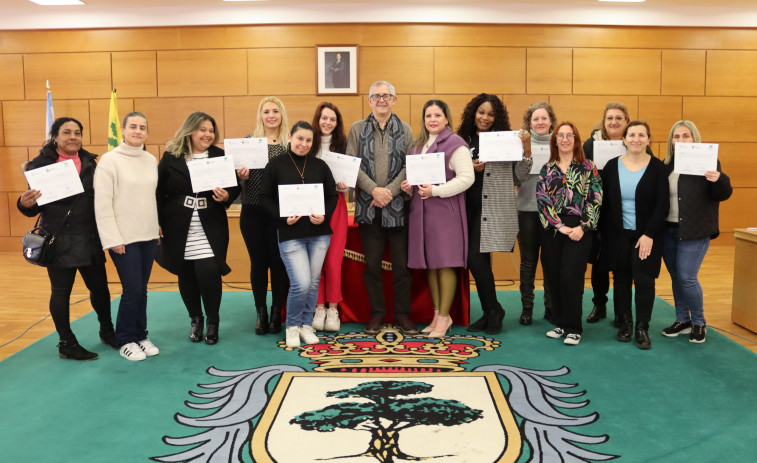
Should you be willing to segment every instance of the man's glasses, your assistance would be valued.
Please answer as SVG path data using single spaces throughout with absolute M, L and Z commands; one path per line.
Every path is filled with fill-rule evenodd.
M 382 99 L 387 102 L 394 98 L 394 95 L 388 94 L 375 94 L 369 96 L 369 99 L 374 102 L 377 102 Z

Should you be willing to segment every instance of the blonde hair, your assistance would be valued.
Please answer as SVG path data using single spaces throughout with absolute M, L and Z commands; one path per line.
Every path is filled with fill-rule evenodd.
M 262 99 L 258 107 L 257 116 L 257 126 L 252 136 L 258 138 L 265 137 L 265 125 L 263 121 L 262 109 L 265 104 L 271 102 L 278 106 L 279 110 L 280 110 L 281 120 L 276 137 L 278 143 L 285 147 L 289 128 L 287 115 L 282 101 L 278 98 L 274 96 L 269 96 Z
M 192 147 L 191 138 L 193 133 L 199 129 L 203 122 L 210 121 L 213 127 L 215 135 L 212 145 L 216 144 L 220 141 L 220 137 L 215 119 L 206 113 L 198 111 L 189 115 L 182 124 L 175 134 L 173 139 L 167 143 L 166 148 L 168 153 L 178 158 L 183 156 L 187 160 L 192 160 Z
M 673 161 L 674 153 L 674 145 L 672 141 L 673 137 L 675 131 L 678 127 L 683 126 L 687 127 L 691 132 L 694 143 L 701 143 L 701 136 L 697 128 L 694 123 L 688 120 L 680 120 L 674 124 L 669 133 L 667 145 L 666 156 L 664 162 L 667 166 Z

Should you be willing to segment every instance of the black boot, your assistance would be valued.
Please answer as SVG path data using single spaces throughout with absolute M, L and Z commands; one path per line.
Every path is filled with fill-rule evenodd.
M 595 323 L 602 319 L 606 318 L 606 305 L 594 305 L 593 309 L 586 319 L 587 323 Z M 616 326 L 619 326 L 617 322 L 617 316 L 616 319 Z
M 60 340 L 57 346 L 59 351 L 59 357 L 62 359 L 69 359 L 83 361 L 93 360 L 98 358 L 98 354 L 87 350 L 80 346 L 76 339 L 71 340 Z
M 637 323 L 635 333 L 635 338 L 636 346 L 640 349 L 645 349 L 643 350 L 651 349 L 651 340 L 648 334 L 648 324 L 644 323 Z
M 633 325 L 632 321 L 628 320 L 629 321 L 624 321 L 620 323 L 620 327 L 618 332 L 616 336 L 616 339 L 621 342 L 630 342 L 633 331 Z
M 268 325 L 268 315 L 266 306 L 256 307 L 257 315 L 257 321 L 255 327 L 255 331 L 256 335 L 264 335 L 267 333 Z
M 270 322 L 268 326 L 268 334 L 275 334 L 280 333 L 282 328 L 281 325 L 281 308 L 272 305 L 270 315 Z
M 108 345 L 114 349 L 118 349 L 118 347 L 113 326 L 112 327 L 112 323 L 110 326 L 101 327 L 99 331 L 99 336 L 102 344 Z
M 485 332 L 488 334 L 499 334 L 502 330 L 502 322 L 505 316 L 505 311 L 500 306 L 500 308 L 492 310 L 487 313 L 487 323 Z
M 204 321 L 204 317 L 202 316 L 191 317 L 191 326 L 190 331 L 189 338 L 191 342 L 199 342 L 203 339 Z
M 550 308 L 545 308 L 544 319 L 548 321 L 552 324 L 556 325 L 558 321 L 557 318 L 554 313 Z
M 530 325 L 532 324 L 533 314 L 533 309 L 525 309 L 524 307 L 521 314 L 519 319 L 519 323 L 522 325 Z
M 207 330 L 205 336 L 205 343 L 208 345 L 215 345 L 218 341 L 218 331 L 219 325 L 218 321 L 212 322 L 209 320 L 207 324 Z
M 488 311 L 484 310 L 482 317 L 473 323 L 469 324 L 467 330 L 473 332 L 477 332 L 484 331 L 487 327 Z

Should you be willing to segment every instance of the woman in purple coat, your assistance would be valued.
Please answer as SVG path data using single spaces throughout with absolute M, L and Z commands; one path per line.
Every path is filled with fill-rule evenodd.
M 423 124 L 420 134 L 410 151 L 410 155 L 429 153 L 444 153 L 446 182 L 437 185 L 423 184 L 415 187 L 406 180 L 401 183 L 402 191 L 412 195 L 409 220 L 408 268 L 426 269 L 429 287 L 434 307 L 434 318 L 430 325 L 421 331 L 432 337 L 443 337 L 452 324 L 449 314 L 457 286 L 456 267 L 466 267 L 467 255 L 467 224 L 464 193 L 474 182 L 474 171 L 468 147 L 464 140 L 453 132 L 449 107 L 442 100 L 428 100 L 423 109 Z

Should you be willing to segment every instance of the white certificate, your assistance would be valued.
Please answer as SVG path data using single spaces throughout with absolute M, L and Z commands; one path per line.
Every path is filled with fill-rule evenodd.
M 502 161 L 518 161 L 522 160 L 523 152 L 523 145 L 518 131 L 501 131 L 499 132 L 483 132 L 479 134 L 479 160 L 483 162 Z
M 237 179 L 233 160 L 231 156 L 225 155 L 224 156 L 188 161 L 187 165 L 190 175 L 193 192 L 196 193 L 211 190 L 216 187 L 232 187 L 237 186 Z
M 596 166 L 599 170 L 603 169 L 608 161 L 612 159 L 620 156 L 626 153 L 627 149 L 621 140 L 613 140 L 599 141 L 595 140 L 593 143 L 593 159 Z
M 708 143 L 675 143 L 674 172 L 681 174 L 704 176 L 706 171 L 713 171 L 717 170 L 717 164 L 719 145 Z
M 37 200 L 37 204 L 41 206 L 52 202 L 84 192 L 83 186 L 80 179 L 75 166 L 73 160 L 66 160 L 24 172 L 30 189 L 41 190 L 41 195 Z
M 301 184 L 279 185 L 278 189 L 280 217 L 301 216 L 309 216 L 310 214 L 325 215 L 325 210 L 323 184 L 318 183 L 316 184 Z
M 435 153 L 415 154 L 406 156 L 406 178 L 411 185 L 436 184 L 442 184 L 446 182 L 446 173 L 444 164 L 445 154 L 441 152 Z
M 355 187 L 361 163 L 361 158 L 353 156 L 335 153 L 328 151 L 321 152 L 321 159 L 326 162 L 329 167 L 336 183 L 343 182 L 350 187 Z
M 249 169 L 264 169 L 268 162 L 268 144 L 266 138 L 243 138 L 239 139 L 224 139 L 224 148 L 226 155 L 232 156 L 235 168 L 238 169 L 245 167 Z
M 542 144 L 533 144 L 532 142 L 531 148 L 533 164 L 529 174 L 539 174 L 543 166 L 549 161 L 550 153 L 550 146 Z

